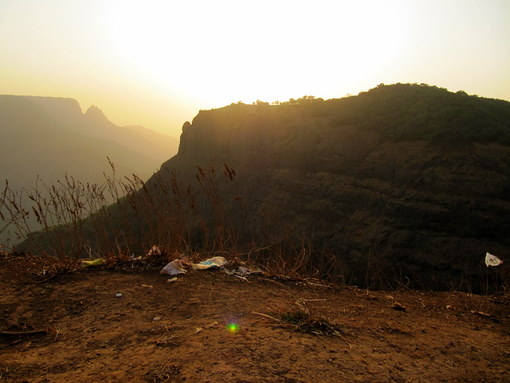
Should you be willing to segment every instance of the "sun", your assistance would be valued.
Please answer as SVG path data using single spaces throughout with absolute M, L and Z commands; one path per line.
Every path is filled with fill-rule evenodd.
M 287 1 L 246 3 L 237 1 L 191 1 L 183 2 L 149 1 L 143 2 L 123 1 L 111 3 L 106 16 L 112 47 L 132 69 L 135 76 L 141 76 L 160 88 L 212 107 L 239 101 L 249 102 L 259 99 L 267 101 L 285 100 L 307 94 L 322 97 L 340 96 L 337 89 L 350 88 L 358 79 L 380 70 L 390 62 L 402 41 L 395 19 L 398 15 L 389 7 L 381 7 L 380 12 L 367 12 L 362 2 L 318 1 L 311 8 L 308 3 Z

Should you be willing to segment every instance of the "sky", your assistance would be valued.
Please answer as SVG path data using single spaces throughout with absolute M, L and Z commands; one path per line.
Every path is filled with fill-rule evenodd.
M 480 96 L 510 100 L 510 0 L 291 0 L 178 0 L 0 0 L 0 94 L 70 97 L 79 101 L 83 109 L 95 104 L 117 125 L 139 125 L 178 136 L 184 122 L 193 118 L 199 110 L 224 106 L 233 102 L 282 101 L 307 95 L 325 98 L 337 98 L 367 90 L 381 83 L 425 83 Z

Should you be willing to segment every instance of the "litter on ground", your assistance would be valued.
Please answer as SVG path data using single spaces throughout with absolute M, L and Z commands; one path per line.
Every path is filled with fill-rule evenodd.
M 219 267 L 225 266 L 228 262 L 224 257 L 223 257 L 217 256 L 219 257 L 214 257 L 203 261 L 197 264 L 192 265 L 193 269 L 201 270 Z
M 487 252 L 485 258 L 485 263 L 487 267 L 492 266 L 494 267 L 503 264 L 503 261 L 498 257 Z
M 225 273 L 239 277 L 244 277 L 248 275 L 260 275 L 264 273 L 261 269 L 256 267 L 252 268 L 251 268 L 244 266 L 239 266 L 237 267 L 229 270 L 225 269 Z
M 100 266 L 105 264 L 105 259 L 103 258 L 96 258 L 98 259 L 90 260 L 82 260 L 82 263 L 84 267 Z
M 162 274 L 175 275 L 182 274 L 186 274 L 186 269 L 185 271 L 184 267 L 179 259 L 177 259 L 168 263 L 160 272 Z

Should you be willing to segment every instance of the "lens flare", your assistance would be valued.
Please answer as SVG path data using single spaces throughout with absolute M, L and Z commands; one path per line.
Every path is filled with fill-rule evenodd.
M 232 334 L 234 334 L 238 332 L 240 328 L 240 326 L 236 323 L 234 322 L 230 322 L 226 325 L 226 329 Z

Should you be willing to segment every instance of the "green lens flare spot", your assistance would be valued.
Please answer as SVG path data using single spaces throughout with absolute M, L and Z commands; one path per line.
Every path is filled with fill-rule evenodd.
M 238 324 L 234 323 L 228 323 L 226 326 L 227 330 L 231 333 L 233 334 L 238 332 L 240 328 L 240 326 Z

